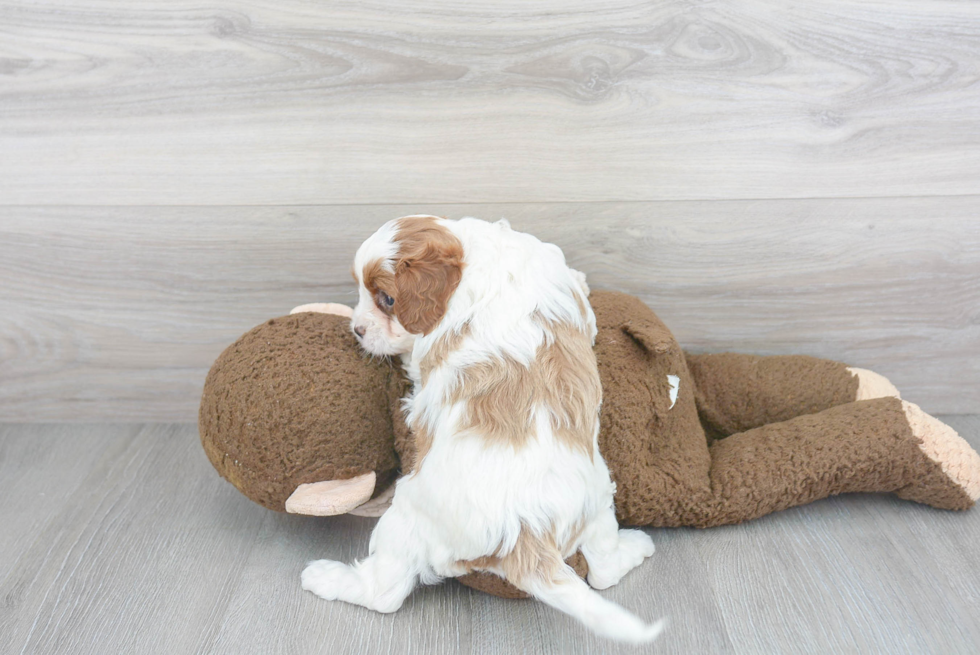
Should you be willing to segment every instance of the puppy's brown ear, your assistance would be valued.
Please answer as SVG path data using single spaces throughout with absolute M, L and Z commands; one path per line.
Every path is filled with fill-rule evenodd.
M 399 243 L 399 253 L 395 271 L 396 296 L 394 310 L 399 321 L 408 332 L 415 334 L 427 334 L 439 323 L 446 311 L 450 297 L 459 284 L 463 265 L 463 252 L 461 243 L 453 234 L 427 217 L 414 217 L 402 220 L 396 239 Z

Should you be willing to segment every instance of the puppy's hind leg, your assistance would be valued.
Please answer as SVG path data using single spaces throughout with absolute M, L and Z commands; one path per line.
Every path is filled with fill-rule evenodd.
M 302 587 L 327 600 L 339 600 L 359 605 L 384 613 L 393 612 L 400 608 L 404 601 L 414 588 L 422 569 L 421 560 L 413 549 L 415 545 L 407 528 L 407 523 L 393 508 L 381 517 L 372 536 L 371 554 L 365 559 L 352 565 L 330 560 L 321 560 L 310 562 L 301 575 Z
M 655 552 L 655 548 L 652 539 L 644 532 L 634 529 L 620 530 L 614 511 L 611 507 L 601 512 L 587 527 L 581 547 L 589 568 L 588 581 L 591 586 L 597 589 L 605 589 L 618 583 L 626 573 L 635 568 Z

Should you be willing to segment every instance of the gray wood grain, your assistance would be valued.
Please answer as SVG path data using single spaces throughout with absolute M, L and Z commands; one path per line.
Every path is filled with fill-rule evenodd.
M 879 371 L 892 379 L 908 398 L 931 412 L 977 412 L 980 390 L 980 196 L 943 198 L 465 205 L 274 207 L 0 208 L 0 419 L 27 421 L 195 420 L 200 388 L 213 358 L 246 330 L 299 304 L 317 301 L 355 302 L 349 267 L 356 246 L 388 218 L 422 210 L 449 216 L 509 217 L 515 227 L 562 245 L 571 264 L 587 273 L 593 288 L 617 289 L 638 295 L 657 311 L 684 345 L 695 350 L 816 355 Z
M 238 582 L 239 570 L 232 562 L 245 558 L 254 544 L 254 533 L 269 516 L 253 512 L 245 503 L 218 508 L 208 498 L 217 488 L 205 469 L 207 465 L 191 427 L 157 426 L 135 430 L 104 426 L 85 429 L 78 438 L 51 438 L 49 428 L 27 428 L 14 447 L 42 437 L 49 447 L 74 452 L 93 439 L 108 442 L 103 454 L 86 467 L 85 457 L 66 469 L 41 463 L 21 467 L 29 474 L 26 486 L 35 491 L 58 490 L 63 474 L 77 467 L 85 472 L 84 480 L 60 506 L 45 513 L 43 527 L 31 533 L 32 545 L 16 555 L 1 587 L 8 604 L 0 619 L 0 639 L 23 653 L 140 652 L 189 652 L 210 638 Z
M 351 605 L 324 602 L 301 590 L 298 576 L 307 560 L 324 557 L 349 560 L 365 555 L 374 520 L 351 517 L 317 518 L 275 514 L 248 501 L 210 469 L 192 425 L 94 425 L 0 425 L 0 556 L 0 642 L 11 653 L 214 653 L 219 654 L 336 653 L 613 654 L 638 653 L 793 653 L 972 654 L 980 648 L 976 606 L 980 591 L 980 510 L 948 513 L 881 495 L 840 496 L 736 526 L 707 529 L 650 529 L 658 549 L 654 556 L 605 595 L 647 618 L 669 616 L 669 631 L 650 649 L 638 649 L 596 639 L 573 621 L 535 601 L 509 601 L 477 593 L 454 582 L 417 590 L 397 613 L 383 616 Z M 941 416 L 976 447 L 980 447 L 980 416 Z
M 895 196 L 976 194 L 980 189 L 980 5 L 974 2 L 899 0 L 832 0 L 813 4 L 747 0 L 736 4 L 679 0 L 645 3 L 623 0 L 484 3 L 480 6 L 442 0 L 416 3 L 310 3 L 303 0 L 206 3 L 183 0 L 122 5 L 111 0 L 61 0 L 56 3 L 4 2 L 0 7 L 0 204 L 284 204 L 470 202 Z

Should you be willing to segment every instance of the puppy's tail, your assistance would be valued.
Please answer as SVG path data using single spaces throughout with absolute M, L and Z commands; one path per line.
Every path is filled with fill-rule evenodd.
M 553 568 L 549 576 L 536 571 L 514 585 L 545 603 L 575 618 L 599 635 L 610 639 L 637 644 L 650 642 L 657 638 L 665 627 L 666 622 L 663 618 L 650 626 L 617 604 L 605 599 L 592 589 L 566 563 L 562 562 L 560 566 Z

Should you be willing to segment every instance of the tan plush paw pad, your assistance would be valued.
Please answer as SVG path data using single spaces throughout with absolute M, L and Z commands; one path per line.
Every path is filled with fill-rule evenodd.
M 887 397 L 901 398 L 898 390 L 888 379 L 881 375 L 870 370 L 852 367 L 848 367 L 848 371 L 858 379 L 858 389 L 855 399 L 856 401 Z
M 980 496 L 980 456 L 954 429 L 922 411 L 918 406 L 902 400 L 902 406 L 914 436 L 921 440 L 920 449 L 930 459 L 940 465 L 944 474 L 957 485 L 975 502 Z
M 285 510 L 290 513 L 318 516 L 333 516 L 343 514 L 367 502 L 372 497 L 376 481 L 376 472 L 371 472 L 346 480 L 332 480 L 313 483 L 300 484 L 285 502 Z

